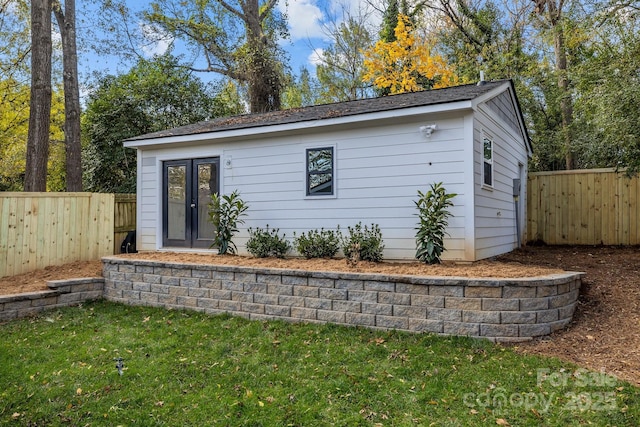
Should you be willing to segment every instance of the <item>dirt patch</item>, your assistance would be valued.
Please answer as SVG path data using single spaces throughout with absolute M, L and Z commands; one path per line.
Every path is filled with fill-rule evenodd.
M 355 268 L 349 268 L 344 260 L 289 260 L 256 259 L 240 257 L 167 253 L 156 253 L 129 255 L 148 259 L 197 263 L 209 263 L 239 264 L 250 266 L 333 271 L 369 272 L 389 274 L 406 274 L 460 276 L 465 277 L 511 277 L 536 276 L 565 271 L 581 271 L 586 273 L 573 322 L 567 328 L 551 335 L 513 346 L 517 351 L 529 354 L 539 354 L 557 357 L 597 371 L 601 369 L 640 386 L 640 247 L 552 247 L 536 246 L 513 252 L 493 259 L 466 265 L 449 263 L 439 266 L 428 266 L 417 263 L 387 263 L 377 264 L 360 262 Z M 0 278 L 0 294 L 16 293 L 46 289 L 46 280 L 101 276 L 101 263 L 96 261 L 69 264 L 9 278 Z
M 102 277 L 102 261 L 79 261 L 57 266 L 50 266 L 40 270 L 9 277 L 0 278 L 0 295 L 14 294 L 21 293 L 48 290 L 46 282 L 52 280 L 91 277 Z

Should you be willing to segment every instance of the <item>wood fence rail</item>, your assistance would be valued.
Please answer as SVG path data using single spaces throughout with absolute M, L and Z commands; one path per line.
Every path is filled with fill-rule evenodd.
M 6 192 L 0 194 L 0 277 L 25 273 L 53 265 L 59 265 L 75 261 L 96 260 L 103 256 L 119 252 L 121 242 L 127 231 L 135 229 L 135 196 L 123 195 L 87 193 L 18 193 Z
M 527 195 L 527 240 L 532 241 L 543 241 L 548 244 L 593 245 L 640 245 L 640 180 L 637 176 L 630 178 L 612 169 L 593 169 L 568 171 L 531 173 L 528 178 Z

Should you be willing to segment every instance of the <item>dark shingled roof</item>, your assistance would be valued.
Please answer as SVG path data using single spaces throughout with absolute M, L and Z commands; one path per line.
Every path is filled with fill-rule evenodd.
M 377 112 L 471 100 L 488 92 L 503 84 L 509 80 L 486 82 L 482 85 L 470 84 L 440 89 L 344 102 L 311 106 L 271 112 L 218 118 L 176 128 L 156 132 L 127 139 L 128 141 L 143 140 L 175 136 L 182 136 L 223 131 L 294 123 L 350 116 Z

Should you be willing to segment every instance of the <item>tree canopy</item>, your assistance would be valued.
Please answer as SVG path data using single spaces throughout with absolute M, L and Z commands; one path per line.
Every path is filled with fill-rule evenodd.
M 233 2 L 218 0 L 187 2 L 180 0 L 155 0 L 144 14 L 146 21 L 161 32 L 184 42 L 201 53 L 206 65 L 200 68 L 194 65 L 193 70 L 216 72 L 246 87 L 250 111 L 256 113 L 280 109 L 280 99 L 284 73 L 284 53 L 277 43 L 279 38 L 286 34 L 286 25 L 284 19 L 274 8 L 278 0 L 237 0 Z
M 395 40 L 390 42 L 379 40 L 372 49 L 365 52 L 365 67 L 367 71 L 363 78 L 372 81 L 377 88 L 388 89 L 392 94 L 425 90 L 450 86 L 457 84 L 458 78 L 453 69 L 442 56 L 434 53 L 433 47 L 423 40 L 417 38 L 408 16 L 400 14 L 395 29 Z
M 334 25 L 329 32 L 332 42 L 327 48 L 323 50 L 316 68 L 316 73 L 322 92 L 320 99 L 324 102 L 336 102 L 360 99 L 371 96 L 371 85 L 364 77 L 366 72 L 365 65 L 365 51 L 370 48 L 373 42 L 371 34 L 364 20 L 366 16 L 361 15 L 347 16 L 345 20 Z
M 122 140 L 152 132 L 193 123 L 220 116 L 240 113 L 244 109 L 238 100 L 233 99 L 234 91 L 225 86 L 216 92 L 195 76 L 192 71 L 178 65 L 178 60 L 169 54 L 149 60 L 140 60 L 128 73 L 117 76 L 105 76 L 89 94 L 83 121 L 84 153 L 84 176 L 85 186 L 89 191 L 104 192 L 136 192 L 136 156 L 134 150 L 123 148 Z
M 0 136 L 0 191 L 23 191 L 25 170 L 26 166 L 27 138 L 29 119 L 30 89 L 28 84 L 24 83 L 21 84 L 11 80 L 2 80 L 0 84 Z M 46 191 L 63 191 L 65 187 L 65 157 L 63 128 L 64 118 L 64 108 L 62 90 L 58 87 L 54 87 L 52 96 L 51 119 L 48 131 L 50 146 L 47 162 Z

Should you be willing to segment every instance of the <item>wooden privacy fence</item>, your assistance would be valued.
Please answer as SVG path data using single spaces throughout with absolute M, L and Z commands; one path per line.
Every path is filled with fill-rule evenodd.
M 115 194 L 114 213 L 114 249 L 113 253 L 120 253 L 120 245 L 130 231 L 134 231 L 136 228 L 136 194 Z
M 103 256 L 112 254 L 119 251 L 122 238 L 118 237 L 135 228 L 135 196 L 127 195 L 84 193 L 0 193 L 0 277 L 25 273 L 53 265 L 59 265 L 75 261 L 96 260 Z
M 528 178 L 527 217 L 527 240 L 532 241 L 541 240 L 548 244 L 594 245 L 600 244 L 611 245 L 640 245 L 640 207 L 638 203 L 640 199 L 640 181 L 638 177 L 629 178 L 623 173 L 617 173 L 612 169 L 594 169 L 569 171 L 531 173 Z
M 49 266 L 84 260 L 93 260 L 120 251 L 120 246 L 127 233 L 136 228 L 136 195 L 122 194 L 67 193 L 0 193 L 0 277 L 24 273 Z M 530 173 L 528 178 L 527 199 L 527 241 L 541 240 L 548 244 L 596 245 L 640 245 L 640 181 L 639 177 L 629 178 L 610 169 Z

